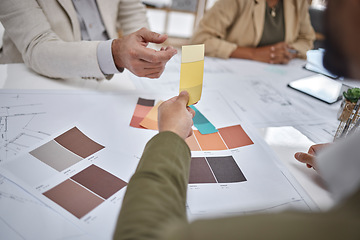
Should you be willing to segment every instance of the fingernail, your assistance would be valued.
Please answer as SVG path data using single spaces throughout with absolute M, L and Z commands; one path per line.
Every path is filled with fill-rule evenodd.
M 300 153 L 295 153 L 295 157 L 297 160 L 300 156 Z

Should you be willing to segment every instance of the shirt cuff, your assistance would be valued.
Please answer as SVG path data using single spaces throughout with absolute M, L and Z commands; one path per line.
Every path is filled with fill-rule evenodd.
M 124 69 L 117 69 L 112 55 L 112 51 L 111 47 L 112 45 L 113 39 L 111 40 L 103 41 L 98 44 L 97 51 L 97 55 L 99 66 L 104 75 L 106 75 L 118 73 L 123 72 Z

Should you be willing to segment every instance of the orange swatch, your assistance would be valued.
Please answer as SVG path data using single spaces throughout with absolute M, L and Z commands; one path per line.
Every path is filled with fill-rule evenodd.
M 196 138 L 200 145 L 202 149 L 202 151 L 221 150 L 226 150 L 228 149 L 223 141 L 220 136 L 218 132 L 204 135 L 202 134 L 197 130 L 195 130 L 194 133 Z
M 160 100 L 147 114 L 144 118 L 140 123 L 140 127 L 141 126 L 145 128 L 154 130 L 158 130 L 158 108 L 163 101 Z
M 245 146 L 253 144 L 253 142 L 246 133 L 240 125 L 234 125 L 236 126 L 232 126 L 219 129 L 220 134 L 229 149 L 231 149 Z

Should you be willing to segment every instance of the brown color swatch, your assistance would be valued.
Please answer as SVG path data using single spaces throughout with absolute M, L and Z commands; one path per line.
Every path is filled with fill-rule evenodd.
M 68 211 L 75 216 L 80 219 L 96 207 L 101 204 L 104 200 L 87 190 L 78 184 L 68 179 L 48 191 L 42 194 L 47 197 Z
M 227 148 L 220 136 L 218 132 L 209 134 L 203 135 L 197 130 L 194 131 L 195 136 L 201 147 L 202 151 L 222 150 L 227 150 Z
M 132 117 L 130 124 L 131 127 L 140 128 L 144 129 L 145 128 L 141 126 L 140 123 L 150 111 L 154 105 L 155 101 L 156 100 L 151 100 L 140 98 L 139 98 Z
M 151 99 L 138 98 L 138 102 L 137 103 L 138 105 L 149 106 L 151 107 L 154 106 L 155 102 L 155 100 Z
M 94 165 L 92 165 L 70 178 L 103 198 L 107 199 L 115 193 L 127 185 L 127 183 L 117 177 L 102 169 Z
M 195 157 L 191 159 L 191 163 L 189 180 L 189 184 L 204 183 L 216 183 L 216 181 L 212 172 L 205 158 L 203 157 Z
M 234 125 L 236 126 L 232 126 L 219 129 L 220 134 L 223 139 L 230 150 L 231 149 L 236 148 L 253 144 L 252 140 L 249 137 L 240 125 Z
M 55 138 L 54 140 L 65 148 L 81 157 L 85 158 L 104 148 L 105 147 L 97 143 L 88 137 L 84 134 L 76 127 L 75 127 Z

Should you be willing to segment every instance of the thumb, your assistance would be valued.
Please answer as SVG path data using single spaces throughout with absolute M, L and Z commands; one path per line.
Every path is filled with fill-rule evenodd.
M 176 101 L 181 103 L 182 105 L 187 106 L 188 100 L 189 102 L 189 93 L 186 91 L 182 91 L 177 98 L 177 100 Z
M 161 34 L 154 32 L 151 31 L 145 28 L 141 28 L 139 32 L 141 37 L 143 38 L 145 42 L 159 43 L 163 43 L 167 38 L 167 35 Z
M 300 162 L 309 164 L 313 165 L 314 159 L 315 157 L 313 155 L 301 152 L 297 152 L 295 155 L 295 158 Z

